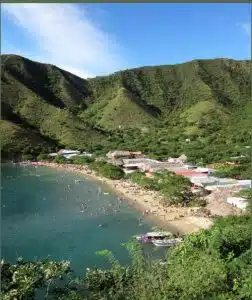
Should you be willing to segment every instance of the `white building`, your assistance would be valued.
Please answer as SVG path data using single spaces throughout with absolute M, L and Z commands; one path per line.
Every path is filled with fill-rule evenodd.
M 208 168 L 198 167 L 195 171 L 197 172 L 210 174 L 214 172 L 216 170 Z
M 55 157 L 59 154 L 57 153 L 49 153 L 48 156 L 53 157 Z
M 198 168 L 197 167 L 196 165 L 192 164 L 184 164 L 183 167 L 189 170 L 194 169 Z
M 218 178 L 212 177 L 191 177 L 190 179 L 191 183 L 195 184 L 195 185 L 203 187 L 216 185 L 218 184 Z
M 92 154 L 87 152 L 84 152 L 78 156 L 92 157 L 94 155 Z
M 232 205 L 241 209 L 246 209 L 248 205 L 248 200 L 244 198 L 240 197 L 228 197 L 227 199 L 227 203 L 231 204 Z
M 251 180 L 238 180 L 239 185 L 243 188 L 252 188 Z
M 72 150 L 68 149 L 70 150 L 66 149 L 63 149 L 59 151 L 58 154 L 61 155 L 75 154 L 78 155 L 80 154 L 80 151 L 76 150 Z
M 183 153 L 180 157 L 176 158 L 171 158 L 173 157 L 168 158 L 167 162 L 168 161 L 170 163 L 184 164 L 187 160 L 187 156 L 184 154 Z
M 58 154 L 59 155 L 63 156 L 68 159 L 73 158 L 71 157 L 76 156 L 80 154 L 80 151 L 76 150 L 73 150 L 63 149 L 59 151 Z
M 158 161 L 146 158 L 135 158 L 131 159 L 123 159 L 123 164 L 125 168 L 135 168 L 133 167 L 140 168 L 144 168 L 144 166 L 149 167 L 150 164 L 158 163 Z

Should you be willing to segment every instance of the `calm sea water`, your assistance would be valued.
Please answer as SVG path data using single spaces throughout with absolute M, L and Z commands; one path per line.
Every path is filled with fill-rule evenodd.
M 1 186 L 2 198 L 1 205 L 2 257 L 14 263 L 17 257 L 21 256 L 28 260 L 47 258 L 59 260 L 71 260 L 73 269 L 80 274 L 85 272 L 86 267 L 105 267 L 109 266 L 105 259 L 96 255 L 96 251 L 104 249 L 111 250 L 123 265 L 130 262 L 127 252 L 121 244 L 128 241 L 133 235 L 151 230 L 152 224 L 142 219 L 141 215 L 131 207 L 126 200 L 121 200 L 114 194 L 103 195 L 107 192 L 105 187 L 98 183 L 86 180 L 78 183 L 74 181 L 86 179 L 81 175 L 65 171 L 60 171 L 44 167 L 25 167 L 5 165 L 2 169 L 2 179 Z

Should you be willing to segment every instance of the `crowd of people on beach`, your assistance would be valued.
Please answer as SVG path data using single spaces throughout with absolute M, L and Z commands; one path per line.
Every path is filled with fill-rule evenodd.
M 83 165 L 63 164 L 56 163 L 52 162 L 42 161 L 37 162 L 28 162 L 32 165 L 37 166 L 44 166 L 51 167 L 57 169 L 62 169 L 75 172 L 78 172 L 91 179 L 92 180 L 98 180 L 107 185 L 117 194 L 128 200 L 129 205 L 132 205 L 141 212 L 143 217 L 147 217 L 156 220 L 157 224 L 159 224 L 163 227 L 170 226 L 173 221 L 176 223 L 175 227 L 180 228 L 181 231 L 186 232 L 190 232 L 198 230 L 201 226 L 197 223 L 195 218 L 192 220 L 193 224 L 189 227 L 188 225 L 191 221 L 187 220 L 185 224 L 183 218 L 192 216 L 193 212 L 190 208 L 169 206 L 169 207 L 163 205 L 160 196 L 158 192 L 145 190 L 140 187 L 135 185 L 128 179 L 113 180 L 101 177 L 95 173 L 95 171 L 89 169 L 88 166 Z M 110 211 L 109 210 L 103 211 L 107 213 Z

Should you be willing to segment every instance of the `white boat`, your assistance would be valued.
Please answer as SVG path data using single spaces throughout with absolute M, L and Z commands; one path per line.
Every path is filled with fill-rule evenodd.
M 145 243 L 152 242 L 154 240 L 171 238 L 174 235 L 170 232 L 166 231 L 161 231 L 163 232 L 149 232 L 145 234 L 141 234 L 136 236 L 136 239 Z
M 172 239 L 155 240 L 152 240 L 152 242 L 155 246 L 160 247 L 165 247 L 174 246 L 182 242 L 184 240 L 181 238 L 174 238 Z
M 86 180 L 75 180 L 75 183 L 84 182 Z
M 82 206 L 82 210 L 79 211 L 81 212 L 85 212 L 85 209 L 83 204 L 81 204 Z

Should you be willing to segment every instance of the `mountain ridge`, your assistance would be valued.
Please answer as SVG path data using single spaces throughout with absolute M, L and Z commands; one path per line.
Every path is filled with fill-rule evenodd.
M 2 55 L 2 72 L 1 76 L 2 90 L 2 119 L 28 130 L 29 126 L 36 129 L 42 139 L 47 138 L 54 142 L 55 147 L 71 147 L 103 152 L 115 147 L 134 148 L 152 153 L 157 155 L 166 156 L 173 153 L 175 140 L 178 146 L 177 151 L 188 148 L 183 142 L 188 137 L 196 144 L 212 140 L 219 144 L 224 143 L 229 140 L 233 143 L 240 143 L 238 138 L 234 137 L 233 129 L 235 125 L 243 137 L 251 134 L 251 126 L 248 119 L 251 106 L 251 85 L 250 76 L 251 64 L 249 60 L 239 61 L 231 59 L 196 60 L 176 65 L 148 66 L 120 71 L 107 76 L 99 76 L 94 78 L 84 79 L 52 65 L 40 63 L 15 55 Z M 149 140 L 143 133 L 147 132 L 152 138 L 151 144 L 139 138 Z M 2 145 L 2 152 L 9 153 L 7 143 Z M 162 150 L 158 149 L 160 139 L 166 147 L 161 145 Z M 217 134 L 227 134 L 226 138 L 222 139 Z M 21 153 L 25 150 L 21 147 L 16 153 Z M 37 151 L 48 151 L 42 147 Z M 239 122 L 243 124 L 240 129 Z M 238 118 L 240 121 L 234 124 Z M 4 128 L 8 127 L 5 122 Z M 19 124 L 16 123 L 19 118 Z

